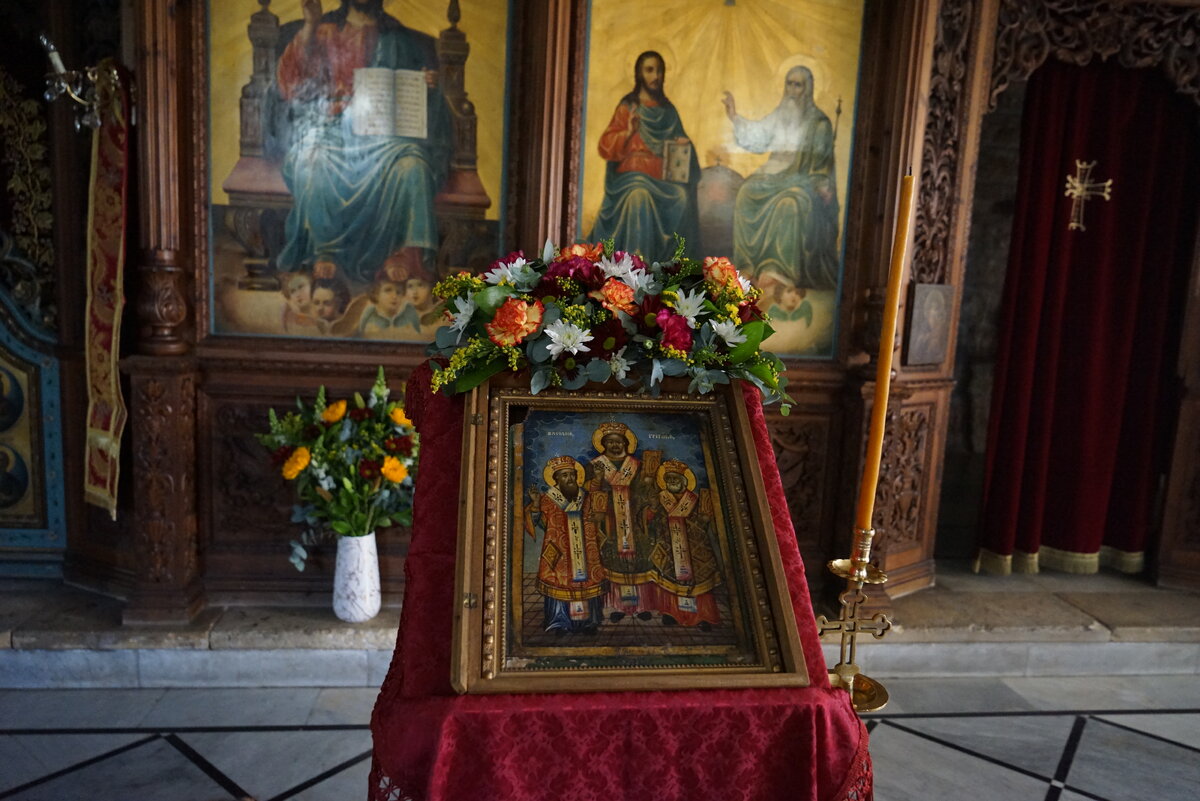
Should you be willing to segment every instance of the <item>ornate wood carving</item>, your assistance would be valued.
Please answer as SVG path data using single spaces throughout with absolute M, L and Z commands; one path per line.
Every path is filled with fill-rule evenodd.
M 240 401 L 221 402 L 214 411 L 210 428 L 212 456 L 208 480 L 211 491 L 212 529 L 224 532 L 252 530 L 261 538 L 265 537 L 284 543 L 295 534 L 295 526 L 290 523 L 292 503 L 291 491 L 266 457 L 266 451 L 252 435 L 263 430 L 269 404 L 251 404 Z
M 931 428 L 927 409 L 923 407 L 901 408 L 895 413 L 889 412 L 889 429 L 882 458 L 881 480 L 877 489 L 875 519 L 881 527 L 875 544 L 882 552 L 920 543 L 922 502 L 928 470 L 927 454 Z
M 180 51 L 175 4 L 167 0 L 148 0 L 142 7 L 138 39 L 140 57 L 138 66 L 139 160 L 139 192 L 143 257 L 140 269 L 142 284 L 137 303 L 140 324 L 139 351 L 153 355 L 173 355 L 185 353 L 189 348 L 182 329 L 188 310 L 185 275 L 178 264 L 182 226 L 179 188 L 180 98 L 178 71 Z
M 134 591 L 123 617 L 126 623 L 190 621 L 203 602 L 200 595 L 195 494 L 195 390 L 194 367 L 190 360 L 135 357 L 126 363 L 131 375 L 133 416 L 138 422 L 133 428 L 135 578 Z
M 920 193 L 915 212 L 914 250 L 910 280 L 921 283 L 947 283 L 951 268 L 951 237 L 957 212 L 955 190 L 958 180 L 965 106 L 970 96 L 967 90 L 968 47 L 975 6 L 974 0 L 943 0 L 937 27 L 924 140 L 920 182 Z
M 999 11 L 990 95 L 990 108 L 994 108 L 998 96 L 1013 81 L 1025 80 L 1050 57 L 1081 66 L 1097 57 L 1104 61 L 1115 56 L 1120 65 L 1131 68 L 1159 67 L 1180 92 L 1200 105 L 1200 8 L 1178 6 L 1162 3 L 1132 3 L 1113 0 L 1044 0 L 1037 2 L 1022 0 L 1002 0 Z
M 798 538 L 801 542 L 810 542 L 819 539 L 823 514 L 823 501 L 826 496 L 827 458 L 829 447 L 829 419 L 814 419 L 791 421 L 788 417 L 771 421 L 770 432 L 783 487 Z

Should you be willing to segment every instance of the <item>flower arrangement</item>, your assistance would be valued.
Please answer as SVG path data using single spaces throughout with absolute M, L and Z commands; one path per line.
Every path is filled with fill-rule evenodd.
M 310 406 L 297 397 L 297 409 L 279 417 L 273 408 L 269 413 L 269 432 L 255 435 L 261 444 L 272 450 L 271 457 L 287 481 L 292 482 L 299 502 L 293 509 L 293 522 L 306 524 L 308 529 L 299 541 L 292 541 L 291 563 L 303 571 L 308 554 L 306 547 L 334 536 L 366 536 L 379 528 L 397 524 L 410 525 L 419 438 L 400 401 L 388 401 L 390 392 L 381 366 L 367 398 L 356 392 L 351 399 L 327 400 L 324 385 L 319 389 L 315 400 Z
M 781 400 L 784 415 L 790 407 L 780 359 L 759 346 L 774 331 L 756 302 L 762 293 L 725 258 L 684 259 L 684 242 L 679 237 L 673 259 L 647 265 L 638 255 L 615 250 L 611 240 L 594 244 L 575 244 L 558 250 L 548 241 L 540 259 L 527 260 L 520 251 L 494 262 L 488 271 L 478 276 L 463 272 L 439 281 L 433 293 L 445 303 L 447 324 L 438 330 L 430 353 L 448 358 L 447 366 L 435 368 L 432 387 L 455 393 L 467 391 L 500 371 L 529 368 L 532 393 L 551 387 L 578 389 L 588 382 L 604 383 L 609 380 L 656 395 L 664 377 L 690 377 L 689 392 L 705 393 L 735 377 L 755 383 L 768 403 Z

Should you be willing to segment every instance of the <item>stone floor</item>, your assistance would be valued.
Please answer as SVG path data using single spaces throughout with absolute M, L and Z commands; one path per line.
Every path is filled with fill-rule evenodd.
M 298 688 L 0 690 L 0 798 L 24 801 L 210 801 L 251 798 L 261 801 L 342 801 L 365 798 L 371 741 L 367 726 L 375 688 Z M 895 679 L 888 682 L 893 701 L 886 710 L 868 717 L 877 801 L 961 799 L 976 801 L 1189 801 L 1200 783 L 1200 684 L 1194 676 L 1100 677 Z
M 209 610 L 189 627 L 121 627 L 119 601 L 50 582 L 0 580 L 0 687 L 65 688 L 332 686 L 379 686 L 388 668 L 400 611 L 388 608 L 371 622 L 354 625 L 341 623 L 324 607 L 239 607 Z M 1140 579 L 1109 573 L 1081 577 L 1050 573 L 998 577 L 972 574 L 962 562 L 939 562 L 935 587 L 895 601 L 893 630 L 880 641 L 860 637 L 857 662 L 873 677 L 1135 675 L 1200 674 L 1200 594 L 1161 590 Z M 837 661 L 837 639 L 827 634 L 824 647 L 830 664 Z
M 0 584 L 0 689 L 0 739 L 0 799 L 215 801 L 219 799 L 363 799 L 371 744 L 366 722 L 392 653 L 399 612 L 392 608 L 369 623 L 348 627 L 324 609 L 278 607 L 213 609 L 190 627 L 133 630 L 119 626 L 120 603 L 55 584 L 4 580 Z M 1192 799 L 1200 778 L 1200 595 L 1159 590 L 1139 580 L 1110 574 L 1082 577 L 1047 574 L 1001 578 L 971 575 L 960 563 L 939 563 L 937 587 L 897 601 L 894 629 L 883 641 L 861 644 L 858 661 L 867 673 L 886 684 L 892 701 L 868 719 L 878 801 L 970 797 L 972 801 Z M 827 659 L 836 662 L 837 641 L 826 641 Z

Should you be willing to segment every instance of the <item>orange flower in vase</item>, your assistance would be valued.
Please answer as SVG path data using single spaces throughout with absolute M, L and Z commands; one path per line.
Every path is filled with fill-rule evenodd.
M 491 322 L 485 327 L 492 342 L 503 347 L 518 344 L 527 336 L 537 330 L 541 323 L 544 312 L 544 307 L 541 301 L 528 302 L 510 296 L 497 310 Z

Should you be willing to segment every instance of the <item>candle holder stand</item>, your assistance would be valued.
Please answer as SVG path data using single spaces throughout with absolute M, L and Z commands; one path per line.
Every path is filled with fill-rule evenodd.
M 823 614 L 817 620 L 819 634 L 838 630 L 841 636 L 839 662 L 828 672 L 831 686 L 844 689 L 849 693 L 855 710 L 860 713 L 877 711 L 885 706 L 889 697 L 883 685 L 862 673 L 856 660 L 856 638 L 861 631 L 879 639 L 891 629 L 892 623 L 885 613 L 880 612 L 870 618 L 861 618 L 858 609 L 867 599 L 863 589 L 864 584 L 884 584 L 887 580 L 886 574 L 870 563 L 871 545 L 876 530 L 872 529 L 856 529 L 851 558 L 830 561 L 827 566 L 832 573 L 846 581 L 846 589 L 839 595 L 840 611 L 838 619 L 830 622 Z

